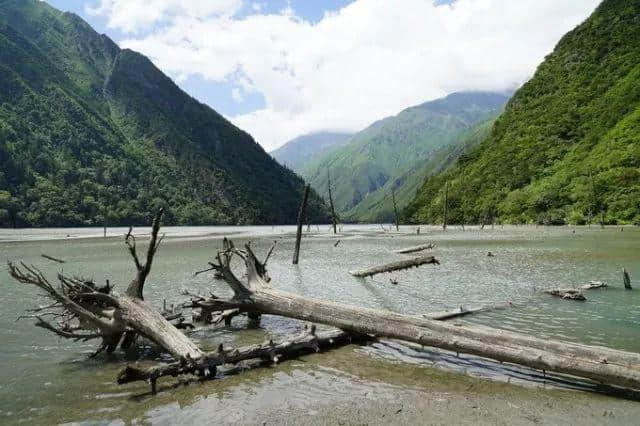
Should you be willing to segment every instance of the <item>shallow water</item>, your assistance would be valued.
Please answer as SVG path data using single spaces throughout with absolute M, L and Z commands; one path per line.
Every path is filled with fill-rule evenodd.
M 169 303 L 181 301 L 180 288 L 226 295 L 225 285 L 204 274 L 193 278 L 193 272 L 205 268 L 224 234 L 232 236 L 237 245 L 251 239 L 255 252 L 264 254 L 273 241 L 279 242 L 268 268 L 274 286 L 297 293 L 344 303 L 416 314 L 482 304 L 512 302 L 513 308 L 468 316 L 467 321 L 544 336 L 640 352 L 640 293 L 622 289 L 621 269 L 626 266 L 632 277 L 640 277 L 640 228 L 594 228 L 499 227 L 482 230 L 442 230 L 423 226 L 419 237 L 411 227 L 404 227 L 405 234 L 384 232 L 377 226 L 344 226 L 338 247 L 325 226 L 304 235 L 300 265 L 293 267 L 290 262 L 293 246 L 293 227 L 188 227 L 164 228 L 167 236 L 158 254 L 144 297 L 160 306 L 165 298 Z M 240 375 L 165 391 L 154 397 L 144 396 L 146 385 L 116 386 L 113 379 L 126 360 L 105 358 L 86 360 L 96 344 L 63 341 L 36 327 L 28 320 L 14 321 L 25 309 L 39 305 L 36 289 L 15 283 L 2 271 L 0 309 L 0 423 L 116 422 L 201 423 L 205 421 L 254 423 L 260 421 L 259 413 L 268 412 L 275 418 L 282 412 L 322 415 L 328 406 L 367 394 L 391 404 L 398 398 L 408 398 L 422 382 L 416 379 L 416 367 L 428 381 L 437 376 L 449 386 L 468 381 L 470 375 L 514 382 L 525 387 L 555 384 L 537 373 L 465 357 L 460 358 L 393 342 L 382 342 L 366 347 L 348 347 L 325 354 L 305 357 L 273 368 L 254 370 Z M 52 277 L 59 270 L 100 280 L 108 278 L 121 292 L 133 275 L 133 266 L 120 237 L 126 229 L 109 229 L 110 239 L 97 238 L 104 230 L 98 229 L 0 230 L 0 259 L 33 262 Z M 234 319 L 234 330 L 202 329 L 191 336 L 205 347 L 214 347 L 221 341 L 236 346 L 298 331 L 303 325 L 295 321 L 266 316 L 260 330 L 243 330 L 244 319 Z M 362 280 L 348 275 L 349 270 L 407 257 L 390 251 L 428 242 L 437 243 L 433 253 L 442 263 Z M 563 301 L 540 293 L 539 288 L 577 286 L 594 279 L 608 282 L 609 288 L 587 292 L 588 302 Z M 63 266 L 40 257 L 43 253 L 68 261 Z M 136 229 L 141 247 L 148 229 Z M 160 355 L 149 348 L 144 356 L 152 360 Z M 600 398 L 589 393 L 578 398 Z M 399 285 L 389 283 L 392 276 Z M 568 387 L 559 381 L 554 386 Z

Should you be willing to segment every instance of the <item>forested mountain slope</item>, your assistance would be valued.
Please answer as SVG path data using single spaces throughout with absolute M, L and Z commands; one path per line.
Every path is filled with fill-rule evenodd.
M 474 150 L 460 158 L 455 167 L 426 181 L 419 194 L 406 211 L 407 216 L 414 222 L 438 222 L 442 220 L 444 186 L 448 181 L 448 217 L 453 222 L 467 221 L 480 222 L 495 219 L 507 222 L 534 222 L 552 224 L 583 223 L 591 218 L 608 223 L 640 223 L 640 1 L 605 0 L 586 21 L 564 36 L 553 51 L 538 68 L 533 78 L 517 91 L 495 124 L 489 137 Z
M 348 133 L 324 132 L 319 132 L 296 137 L 279 148 L 271 152 L 271 155 L 281 164 L 297 172 L 305 169 L 308 164 L 315 159 L 328 153 L 346 144 L 352 135 Z
M 408 203 L 425 177 L 424 164 L 441 149 L 452 144 L 478 124 L 496 116 L 501 111 L 508 95 L 489 92 L 462 92 L 450 94 L 446 97 L 403 110 L 398 115 L 380 120 L 352 137 L 347 145 L 313 162 L 301 173 L 320 194 L 327 194 L 327 174 L 331 174 L 334 200 L 343 220 L 358 221 L 382 221 L 391 219 L 391 187 L 399 191 L 399 204 L 402 208 Z M 400 190 L 406 184 L 409 191 Z
M 105 218 L 108 224 L 141 224 L 149 222 L 149 214 L 161 206 L 167 207 L 166 222 L 170 224 L 219 224 L 286 223 L 295 221 L 304 183 L 294 173 L 279 165 L 246 133 L 234 126 L 212 109 L 188 96 L 145 57 L 130 50 L 122 50 L 106 36 L 98 34 L 76 15 L 60 12 L 37 0 L 0 0 L 0 226 L 38 226 L 101 225 Z M 311 198 L 311 221 L 326 219 L 324 204 L 314 192 Z

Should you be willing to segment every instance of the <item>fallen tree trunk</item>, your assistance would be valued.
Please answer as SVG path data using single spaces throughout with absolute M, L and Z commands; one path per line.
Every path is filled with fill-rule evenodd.
M 259 344 L 232 349 L 224 348 L 221 344 L 217 351 L 207 352 L 199 360 L 192 360 L 184 359 L 178 362 L 147 367 L 136 365 L 128 366 L 120 372 L 117 380 L 119 384 L 124 384 L 139 381 L 149 381 L 152 387 L 152 392 L 155 393 L 157 379 L 161 377 L 191 374 L 203 377 L 215 377 L 216 367 L 226 364 L 235 364 L 246 360 L 261 359 L 274 363 L 300 354 L 304 352 L 317 352 L 321 349 L 349 344 L 354 337 L 350 334 L 340 330 L 331 330 L 316 333 L 314 326 L 310 331 L 280 342 L 269 341 Z
M 408 254 L 426 250 L 433 249 L 435 246 L 435 244 L 431 243 L 423 245 L 421 245 L 395 250 L 394 253 L 404 254 Z
M 552 296 L 561 298 L 567 300 L 585 301 L 587 300 L 580 290 L 572 289 L 549 289 L 543 291 L 544 293 Z
M 481 312 L 487 312 L 491 311 L 505 309 L 514 305 L 508 301 L 507 303 L 501 304 L 482 306 L 468 308 L 460 307 L 454 310 L 421 315 L 425 318 L 442 321 L 465 316 L 471 314 Z
M 606 288 L 607 284 L 601 281 L 592 281 L 589 283 L 581 286 L 580 288 L 583 290 L 589 290 L 602 288 Z
M 357 277 L 367 277 L 382 273 L 389 272 L 417 267 L 426 264 L 439 264 L 439 261 L 432 256 L 424 256 L 411 259 L 392 262 L 387 264 L 359 270 L 349 271 L 350 274 Z
M 142 293 L 144 284 L 150 272 L 153 258 L 162 240 L 158 235 L 162 210 L 153 221 L 152 232 L 145 263 L 141 263 L 137 253 L 135 239 L 130 229 L 124 239 L 136 267 L 136 275 L 123 295 L 112 294 L 110 284 L 100 288 L 91 281 L 58 274 L 59 285 L 55 286 L 34 266 L 9 263 L 9 271 L 13 278 L 21 283 L 34 285 L 44 291 L 47 298 L 52 302 L 46 306 L 29 310 L 31 314 L 23 316 L 36 319 L 36 325 L 53 332 L 62 337 L 79 340 L 102 339 L 102 343 L 92 357 L 103 351 L 112 352 L 119 346 L 125 349 L 133 343 L 138 335 L 146 337 L 156 343 L 177 359 L 186 358 L 200 358 L 203 353 L 195 344 L 165 318 L 162 313 L 143 300 Z M 57 325 L 45 320 L 46 316 L 58 320 Z
M 216 268 L 221 271 L 234 293 L 234 297 L 228 300 L 213 299 L 206 302 L 222 309 L 237 308 L 262 314 L 272 314 L 330 325 L 348 332 L 393 338 L 453 351 L 465 353 L 526 366 L 589 379 L 611 385 L 640 389 L 640 355 L 601 347 L 582 345 L 538 338 L 517 333 L 474 326 L 454 324 L 374 309 L 347 306 L 336 303 L 311 299 L 275 289 L 267 284 L 266 277 L 262 272 L 265 265 L 257 260 L 248 245 L 243 251 L 235 248 L 225 239 L 223 250 L 218 254 Z M 246 267 L 247 281 L 242 283 L 231 270 L 230 261 L 235 254 L 243 259 Z

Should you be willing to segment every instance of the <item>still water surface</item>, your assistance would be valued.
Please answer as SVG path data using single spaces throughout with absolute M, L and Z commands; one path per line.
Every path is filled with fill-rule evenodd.
M 165 227 L 167 236 L 154 262 L 151 278 L 145 288 L 145 298 L 160 307 L 164 298 L 170 303 L 184 300 L 180 289 L 228 295 L 225 285 L 204 274 L 194 277 L 193 272 L 205 268 L 225 234 L 239 244 L 251 240 L 255 251 L 264 254 L 274 240 L 279 244 L 268 266 L 273 285 L 288 291 L 342 303 L 416 314 L 482 304 L 512 302 L 514 308 L 467 317 L 467 321 L 538 335 L 640 352 L 640 228 L 594 228 L 497 227 L 493 229 L 442 230 L 422 226 L 421 236 L 406 226 L 403 233 L 384 232 L 377 226 L 345 226 L 338 238 L 329 233 L 326 226 L 304 234 L 300 265 L 292 267 L 293 227 Z M 393 342 L 382 342 L 366 347 L 348 347 L 227 378 L 165 391 L 154 397 L 145 396 L 146 385 L 120 386 L 113 383 L 118 370 L 127 362 L 121 358 L 86 360 L 96 344 L 64 341 L 34 326 L 30 320 L 14 321 L 25 309 L 41 303 L 34 288 L 14 283 L 5 271 L 0 272 L 0 423 L 48 424 L 69 422 L 106 423 L 147 423 L 258 422 L 263 412 L 274 418 L 288 410 L 303 410 L 308 415 L 321 416 L 325 408 L 364 394 L 367 400 L 409 398 L 415 387 L 442 381 L 449 385 L 470 375 L 494 378 L 492 391 L 499 392 L 499 382 L 514 380 L 521 387 L 536 386 L 544 380 L 539 375 L 502 366 L 435 353 Z M 109 229 L 109 238 L 102 238 L 102 229 L 0 230 L 0 260 L 20 260 L 38 265 L 53 278 L 59 269 L 100 281 L 108 278 L 121 292 L 133 275 L 133 266 L 121 239 L 126 229 Z M 300 331 L 300 322 L 274 317 L 264 317 L 261 330 L 244 330 L 244 320 L 236 317 L 231 331 L 222 328 L 198 330 L 191 336 L 203 347 L 213 348 L 222 341 L 229 345 L 243 345 Z M 433 253 L 442 263 L 362 280 L 347 274 L 352 269 L 405 258 L 391 250 L 428 242 L 437 243 Z M 588 302 L 562 301 L 539 293 L 540 288 L 578 286 L 592 280 L 606 281 L 610 288 L 588 292 Z M 627 267 L 638 290 L 624 291 L 621 277 L 621 267 Z M 42 252 L 68 261 L 63 266 L 41 258 Z M 149 347 L 143 351 L 147 360 L 161 356 Z M 149 229 L 138 228 L 140 247 Z M 392 276 L 399 285 L 389 283 Z M 342 242 L 334 247 L 336 237 Z

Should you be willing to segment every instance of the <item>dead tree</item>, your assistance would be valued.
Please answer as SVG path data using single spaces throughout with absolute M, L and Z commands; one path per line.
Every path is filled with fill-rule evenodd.
M 439 264 L 439 261 L 432 256 L 424 256 L 411 259 L 392 262 L 382 265 L 358 270 L 350 271 L 350 274 L 357 277 L 363 278 L 386 272 L 390 272 L 407 269 L 420 266 L 426 264 Z
M 395 195 L 395 191 L 392 187 L 392 198 L 393 206 L 394 210 L 395 222 L 396 231 L 399 231 L 399 218 L 396 201 Z
M 331 171 L 327 170 L 328 184 L 328 195 L 330 206 L 330 210 L 332 218 L 333 233 L 336 234 L 337 232 L 337 217 L 335 212 L 333 200 L 332 195 L 332 191 L 330 175 L 330 172 Z
M 297 232 L 296 237 L 295 246 L 292 263 L 295 265 L 298 264 L 301 239 L 302 235 L 302 223 L 305 216 L 308 197 L 310 188 L 310 184 L 306 184 L 304 190 L 303 198 L 300 207 L 298 216 L 297 227 Z
M 207 377 L 215 377 L 216 367 L 226 364 L 236 364 L 243 361 L 258 359 L 273 364 L 304 352 L 317 352 L 322 349 L 348 344 L 352 342 L 367 339 L 367 336 L 357 336 L 337 329 L 319 332 L 315 332 L 317 327 L 313 326 L 300 335 L 277 342 L 270 340 L 263 343 L 237 348 L 225 348 L 221 343 L 216 351 L 206 352 L 202 358 L 197 360 L 184 360 L 177 362 L 152 366 L 129 365 L 120 372 L 117 380 L 119 384 L 124 384 L 139 381 L 149 381 L 152 386 L 152 393 L 156 392 L 155 384 L 158 378 L 168 376 L 175 376 L 189 374 Z
M 221 272 L 234 294 L 230 299 L 211 299 L 206 302 L 210 307 L 220 310 L 237 308 L 249 312 L 277 315 L 329 325 L 349 332 L 398 339 L 461 353 L 466 353 L 540 369 L 590 379 L 605 384 L 640 389 L 640 354 L 604 348 L 538 338 L 517 333 L 485 327 L 446 323 L 415 316 L 399 314 L 387 311 L 349 306 L 300 296 L 273 288 L 268 283 L 264 263 L 259 262 L 248 245 L 244 250 L 235 248 L 230 241 L 225 240 L 223 248 L 217 255 L 216 268 Z M 246 281 L 239 280 L 232 270 L 231 261 L 235 256 L 243 260 L 246 270 Z
M 94 356 L 103 351 L 112 352 L 119 346 L 125 348 L 132 344 L 137 335 L 141 335 L 153 341 L 177 359 L 188 358 L 199 358 L 203 352 L 178 329 L 174 326 L 155 308 L 143 300 L 143 288 L 151 269 L 153 259 L 162 240 L 158 236 L 162 211 L 153 220 L 152 232 L 144 263 L 138 257 L 135 238 L 130 229 L 125 238 L 125 242 L 136 266 L 136 274 L 123 295 L 118 295 L 112 292 L 113 287 L 108 283 L 101 287 L 89 280 L 58 274 L 58 285 L 54 285 L 42 272 L 32 265 L 8 263 L 9 271 L 12 277 L 20 283 L 34 285 L 43 292 L 50 303 L 45 306 L 29 310 L 29 314 L 24 316 L 36 319 L 36 326 L 44 328 L 62 337 L 77 340 L 101 339 L 102 343 L 93 355 Z
M 630 290 L 632 289 L 630 276 L 626 268 L 623 268 L 623 281 L 625 289 Z
M 445 185 L 445 190 L 443 208 L 443 230 L 446 231 L 447 223 L 447 217 L 448 197 L 448 182 L 446 182 Z
M 433 249 L 435 246 L 435 244 L 431 243 L 423 245 L 422 245 L 395 250 L 394 249 L 394 253 L 404 254 L 408 254 L 417 252 L 427 250 Z

